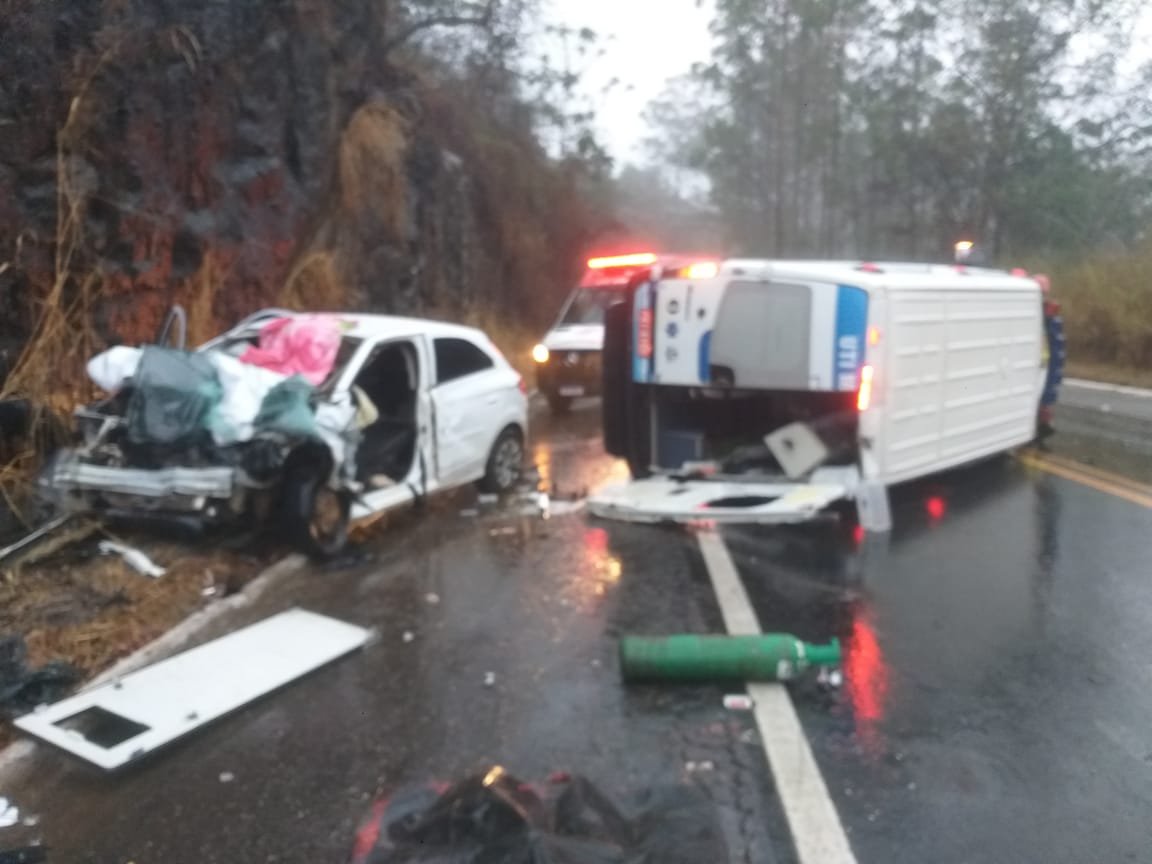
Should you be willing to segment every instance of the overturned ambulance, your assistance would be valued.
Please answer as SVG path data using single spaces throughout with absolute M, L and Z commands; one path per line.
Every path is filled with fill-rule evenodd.
M 1046 303 L 1039 280 L 989 269 L 922 264 L 755 260 L 731 260 L 710 267 L 656 268 L 632 278 L 625 301 L 608 310 L 604 349 L 604 437 L 607 451 L 628 461 L 633 481 L 603 489 L 588 502 L 595 515 L 635 521 L 800 522 L 852 503 L 867 528 L 886 529 L 888 486 L 989 457 L 1033 441 L 1047 424 L 1047 412 L 1059 384 L 1063 360 L 1062 330 L 1054 304 Z

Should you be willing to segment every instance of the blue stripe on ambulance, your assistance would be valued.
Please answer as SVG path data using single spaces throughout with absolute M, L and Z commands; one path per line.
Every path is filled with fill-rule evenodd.
M 838 285 L 835 321 L 836 328 L 833 349 L 832 367 L 834 372 L 832 382 L 836 391 L 851 391 L 858 388 L 860 369 L 864 361 L 868 311 L 868 294 L 863 289 L 846 285 Z
M 640 341 L 640 329 L 643 311 L 652 309 L 651 286 L 646 283 L 638 286 L 633 295 L 632 336 L 632 373 L 634 382 L 641 383 L 648 383 L 651 379 L 651 358 L 645 358 L 640 356 L 638 349 Z

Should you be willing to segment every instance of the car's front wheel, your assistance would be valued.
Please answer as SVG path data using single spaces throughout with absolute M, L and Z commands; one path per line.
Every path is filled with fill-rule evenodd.
M 316 474 L 300 473 L 290 479 L 287 485 L 285 500 L 287 511 L 286 525 L 289 541 L 314 560 L 327 560 L 341 553 L 347 545 L 350 520 L 351 502 L 348 496 L 332 489 Z
M 494 444 L 487 461 L 485 474 L 478 484 L 481 490 L 488 493 L 502 494 L 512 491 L 522 476 L 524 459 L 524 446 L 522 434 L 517 428 L 511 426 L 504 429 Z

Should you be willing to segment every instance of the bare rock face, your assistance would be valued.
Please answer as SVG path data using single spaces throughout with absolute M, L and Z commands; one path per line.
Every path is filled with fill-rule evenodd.
M 360 307 L 385 312 L 444 311 L 472 304 L 487 290 L 496 302 L 519 305 L 559 286 L 566 261 L 550 273 L 508 270 L 507 233 L 482 224 L 502 199 L 427 121 L 416 80 L 383 57 L 388 2 L 358 0 L 0 0 L 0 278 L 0 367 L 26 337 L 64 255 L 62 302 L 83 298 L 83 322 L 103 341 L 146 339 L 155 331 L 172 301 L 188 306 L 196 338 L 263 306 L 284 303 L 306 308 Z M 516 218 L 539 236 L 535 262 L 564 259 L 548 248 L 548 201 L 536 201 Z

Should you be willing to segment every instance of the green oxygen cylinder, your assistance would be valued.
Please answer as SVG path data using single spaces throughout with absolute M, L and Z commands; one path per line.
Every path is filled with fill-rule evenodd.
M 833 638 L 828 645 L 816 645 L 804 642 L 791 635 L 775 633 L 743 636 L 676 635 L 660 637 L 625 636 L 619 642 L 619 657 L 622 676 L 626 682 L 666 680 L 689 681 L 737 680 L 746 681 L 788 681 L 812 666 L 838 666 L 842 658 L 839 640 Z

